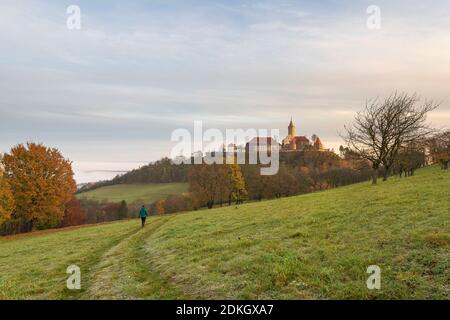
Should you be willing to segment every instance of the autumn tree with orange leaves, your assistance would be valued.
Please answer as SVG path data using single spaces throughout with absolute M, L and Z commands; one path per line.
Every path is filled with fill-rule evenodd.
M 31 143 L 27 143 L 26 145 L 20 144 L 12 148 L 9 154 L 5 154 L 2 161 L 4 166 L 4 176 L 9 184 L 15 203 L 15 209 L 12 218 L 21 220 L 30 226 L 30 229 L 39 229 L 59 226 L 63 219 L 66 205 L 72 198 L 76 188 L 70 161 L 66 160 L 58 150 L 54 148 L 48 148 L 41 144 Z
M 9 185 L 6 179 L 4 178 L 3 174 L 3 170 L 0 166 L 0 224 L 3 224 L 2 223 L 10 218 L 14 209 L 14 199 Z

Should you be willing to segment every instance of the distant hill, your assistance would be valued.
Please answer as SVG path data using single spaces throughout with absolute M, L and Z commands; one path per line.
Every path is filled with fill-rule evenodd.
M 142 183 L 138 184 L 120 184 L 102 187 L 89 191 L 77 194 L 78 199 L 92 199 L 100 201 L 105 200 L 112 202 L 119 202 L 123 200 L 131 203 L 141 199 L 146 205 L 160 199 L 165 199 L 168 195 L 177 194 L 181 194 L 187 192 L 188 187 L 188 183 L 150 183 L 144 184 Z
M 95 190 L 95 189 L 107 186 L 126 184 L 149 184 L 162 183 L 185 182 L 187 179 L 188 165 L 174 165 L 171 159 L 167 158 L 164 158 L 160 160 L 130 171 L 121 175 L 117 175 L 114 179 L 86 184 L 78 188 L 78 193 Z
M 418 170 L 415 176 L 406 178 L 393 177 L 375 186 L 365 182 L 321 192 L 292 197 L 187 213 L 151 217 L 147 226 L 142 230 L 137 219 L 66 230 L 59 230 L 52 233 L 12 237 L 0 241 L 0 272 L 3 285 L 0 291 L 0 299 L 175 299 L 179 298 L 252 299 L 449 299 L 448 279 L 450 232 L 449 218 L 450 206 L 448 195 L 450 188 L 450 173 L 434 166 Z M 80 265 L 82 272 L 82 291 L 66 290 L 66 267 L 72 264 Z M 381 290 L 370 290 L 366 287 L 367 269 L 371 264 L 381 267 Z

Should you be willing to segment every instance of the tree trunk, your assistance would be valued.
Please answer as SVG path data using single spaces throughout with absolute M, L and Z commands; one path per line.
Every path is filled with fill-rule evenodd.
M 384 167 L 383 177 L 383 181 L 387 181 L 389 176 L 389 167 Z
M 376 185 L 377 184 L 378 172 L 378 168 L 373 168 L 372 177 L 372 185 Z

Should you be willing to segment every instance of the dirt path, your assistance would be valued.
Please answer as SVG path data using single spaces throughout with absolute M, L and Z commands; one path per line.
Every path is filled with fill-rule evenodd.
M 144 249 L 145 239 L 173 217 L 159 217 L 151 221 L 145 228 L 141 229 L 124 239 L 116 245 L 110 248 L 102 257 L 99 263 L 93 267 L 90 285 L 85 294 L 82 298 L 87 299 L 165 299 L 178 298 L 182 296 L 171 289 L 169 284 L 164 281 L 156 271 L 151 270 L 147 255 Z

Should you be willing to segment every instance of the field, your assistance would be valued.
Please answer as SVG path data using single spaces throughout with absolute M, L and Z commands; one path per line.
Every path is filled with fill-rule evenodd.
M 450 174 L 435 167 L 430 167 L 418 171 L 414 177 L 400 179 L 395 177 L 374 187 L 369 183 L 361 183 L 328 191 L 281 199 L 181 214 L 153 217 L 145 228 L 141 230 L 137 219 L 44 234 L 0 240 L 0 298 L 7 299 L 23 298 L 30 299 L 164 299 L 173 298 L 326 299 L 338 298 L 351 299 L 449 299 L 450 233 Z M 77 291 L 66 290 L 66 267 L 72 264 L 80 266 L 82 273 L 82 289 Z M 369 265 L 378 265 L 381 269 L 381 290 L 368 290 L 366 286 L 367 275 L 366 270 Z
M 166 197 L 171 194 L 181 194 L 187 191 L 188 187 L 187 183 L 157 183 L 153 184 L 124 184 L 108 186 L 100 188 L 87 192 L 82 193 L 77 195 L 78 198 L 94 199 L 99 201 L 106 200 L 113 202 L 119 202 L 123 200 L 127 201 L 129 203 L 140 200 L 147 204 Z

